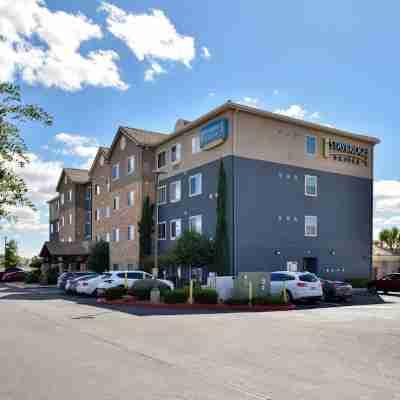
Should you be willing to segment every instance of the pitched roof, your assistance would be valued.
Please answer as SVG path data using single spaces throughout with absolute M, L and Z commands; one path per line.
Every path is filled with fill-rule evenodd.
M 120 127 L 121 131 L 129 137 L 136 142 L 141 145 L 148 146 L 155 146 L 162 142 L 168 135 L 162 133 L 144 130 L 135 128 L 125 127 Z
M 42 248 L 40 252 L 40 256 L 45 257 L 48 253 L 52 256 L 82 256 L 89 255 L 90 251 L 90 246 L 91 242 L 62 242 L 48 241 L 44 243 Z
M 98 148 L 96 155 L 94 159 L 88 172 L 89 176 L 91 174 L 93 169 L 97 162 L 101 154 L 102 155 L 103 155 L 105 159 L 107 159 L 110 149 L 111 148 L 101 146 L 101 147 Z
M 89 182 L 89 171 L 87 170 L 71 168 L 64 168 L 61 173 L 57 185 L 56 189 L 58 191 L 62 178 L 65 174 L 73 183 L 84 184 Z

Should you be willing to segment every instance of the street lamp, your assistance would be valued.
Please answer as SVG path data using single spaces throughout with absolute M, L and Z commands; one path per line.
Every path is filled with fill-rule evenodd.
M 158 197 L 158 193 L 159 179 L 160 175 L 167 174 L 167 172 L 165 171 L 157 170 L 153 170 L 153 173 L 155 177 L 154 181 L 155 183 L 155 205 L 154 209 L 155 209 L 154 213 L 155 213 L 154 219 L 155 219 L 154 252 L 154 259 L 153 276 L 158 277 L 158 241 L 159 235 L 158 228 L 159 212 Z

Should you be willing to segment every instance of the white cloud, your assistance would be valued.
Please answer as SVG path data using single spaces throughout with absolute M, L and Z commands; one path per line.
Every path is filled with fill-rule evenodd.
M 62 150 L 62 154 L 67 155 L 72 155 L 84 158 L 91 157 L 89 158 L 94 158 L 97 152 L 98 148 L 96 139 L 84 136 L 74 134 L 66 133 L 60 133 L 55 136 L 56 141 L 63 143 L 66 147 Z
M 201 48 L 202 56 L 203 58 L 207 59 L 211 58 L 211 54 L 208 48 L 204 46 Z
M 104 1 L 98 9 L 107 13 L 107 29 L 116 37 L 126 43 L 139 61 L 147 61 L 151 64 L 151 68 L 146 71 L 145 76 L 146 80 L 152 80 L 157 73 L 153 65 L 155 61 L 169 61 L 182 63 L 189 68 L 193 59 L 195 58 L 195 49 L 194 38 L 190 36 L 186 36 L 178 33 L 175 27 L 162 10 L 154 9 L 148 13 L 138 14 L 128 13 L 114 5 Z
M 394 213 L 400 213 L 400 181 L 394 180 L 382 180 L 374 182 L 374 191 L 375 207 L 377 212 Z
M 320 113 L 318 112 L 314 112 L 310 114 L 309 117 L 311 119 L 319 119 L 320 117 Z
M 40 211 L 35 211 L 27 207 L 9 207 L 8 210 L 15 218 L 16 216 L 16 221 L 12 222 L 3 222 L 1 225 L 2 230 L 7 231 L 7 234 L 12 234 L 15 238 L 15 234 L 21 233 L 25 234 L 30 233 L 41 234 L 47 234 L 49 227 L 47 223 L 42 223 L 40 220 Z
M 151 67 L 145 71 L 145 81 L 153 81 L 155 76 L 158 75 L 165 73 L 167 72 L 161 67 L 161 65 L 156 62 L 152 62 L 151 65 Z
M 260 101 L 256 98 L 248 97 L 244 97 L 244 102 L 248 104 L 255 105 Z
M 82 14 L 71 14 L 61 11 L 51 12 L 43 0 L 26 0 L 22 1 L 8 0 L 2 0 L 0 4 L 0 34 L 4 39 L 0 44 L 0 81 L 13 81 L 18 75 L 29 84 L 41 84 L 47 87 L 56 87 L 69 91 L 79 90 L 85 85 L 105 87 L 115 87 L 125 91 L 128 87 L 120 78 L 118 67 L 115 62 L 119 58 L 116 52 L 109 50 L 101 50 L 91 51 L 85 56 L 78 52 L 82 43 L 90 40 L 103 38 L 101 28 Z
M 279 109 L 275 110 L 275 113 L 277 113 L 290 117 L 300 119 L 304 119 L 307 113 L 307 112 L 302 106 L 298 105 L 292 105 L 285 109 Z
M 214 92 L 210 92 L 209 95 L 211 97 L 215 97 L 216 93 Z

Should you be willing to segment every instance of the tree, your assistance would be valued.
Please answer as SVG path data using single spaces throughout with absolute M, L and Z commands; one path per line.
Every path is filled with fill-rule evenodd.
M 35 269 L 40 269 L 42 265 L 43 261 L 42 258 L 35 256 L 31 259 L 30 266 L 29 264 L 30 268 Z
M 393 229 L 385 229 L 380 232 L 379 237 L 380 242 L 385 245 L 392 251 L 399 247 L 400 245 L 400 233 L 398 228 L 396 227 L 391 228 Z
M 6 243 L 5 249 L 4 266 L 4 267 L 7 271 L 7 269 L 16 267 L 19 263 L 20 261 L 20 257 L 18 256 L 18 252 L 17 243 L 15 240 L 11 240 Z
M 96 272 L 100 274 L 109 269 L 110 264 L 109 247 L 109 243 L 105 241 L 101 240 L 101 241 L 95 243 L 91 250 L 88 260 L 88 270 Z
M 0 219 L 12 217 L 10 210 L 10 206 L 27 206 L 34 209 L 34 206 L 27 196 L 28 189 L 24 180 L 15 173 L 14 166 L 24 167 L 29 161 L 28 150 L 20 134 L 20 130 L 17 123 L 22 123 L 28 121 L 36 121 L 44 123 L 46 125 L 51 125 L 52 121 L 51 116 L 42 109 L 35 105 L 23 104 L 21 98 L 20 89 L 18 86 L 8 83 L 0 83 Z
M 221 159 L 219 170 L 218 186 L 217 209 L 217 217 L 215 241 L 215 253 L 213 265 L 214 272 L 216 272 L 222 275 L 230 273 L 230 264 L 229 243 L 227 231 L 226 210 L 226 175 L 223 162 Z
M 140 259 L 142 260 L 147 257 L 152 253 L 152 238 L 154 221 L 153 220 L 153 205 L 151 205 L 149 196 L 146 196 L 143 202 L 142 209 L 142 214 L 141 219 L 138 225 L 139 236 L 140 248 Z
M 205 236 L 195 232 L 189 231 L 185 231 L 177 240 L 174 248 L 169 256 L 171 261 L 176 265 L 181 265 L 188 266 L 190 269 L 199 266 L 208 265 L 212 262 L 214 254 L 213 250 L 213 246 L 210 240 Z

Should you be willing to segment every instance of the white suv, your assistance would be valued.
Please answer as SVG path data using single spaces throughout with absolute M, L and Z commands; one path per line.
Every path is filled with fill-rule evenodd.
M 123 287 L 125 284 L 125 278 L 127 278 L 128 288 L 132 287 L 133 283 L 138 280 L 143 279 L 154 279 L 153 275 L 143 271 L 135 270 L 137 271 L 116 271 L 108 272 L 102 275 L 102 280 L 98 283 L 97 288 L 97 294 L 102 294 L 106 290 L 110 288 L 119 287 Z M 173 291 L 174 285 L 171 281 L 165 280 L 160 279 L 159 281 L 163 282 L 169 286 Z
M 298 272 L 276 271 L 271 273 L 270 277 L 271 279 L 271 296 L 277 296 L 281 294 L 284 288 L 287 290 L 289 301 L 300 300 L 321 300 L 323 296 L 323 292 L 321 283 L 317 276 L 308 272 Z

